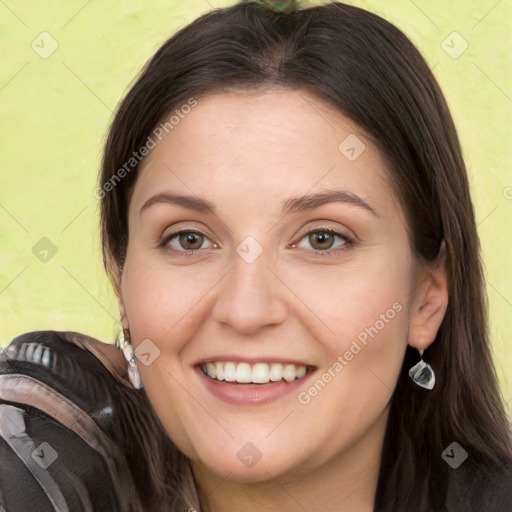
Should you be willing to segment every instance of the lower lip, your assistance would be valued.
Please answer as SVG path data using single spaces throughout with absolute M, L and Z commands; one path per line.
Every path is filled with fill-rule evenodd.
M 208 390 L 216 397 L 228 403 L 238 405 L 257 405 L 271 402 L 280 398 L 296 390 L 309 380 L 314 372 L 310 372 L 303 377 L 288 383 L 282 381 L 266 384 L 240 384 L 229 382 L 215 380 L 206 375 L 200 367 L 195 367 L 196 371 Z

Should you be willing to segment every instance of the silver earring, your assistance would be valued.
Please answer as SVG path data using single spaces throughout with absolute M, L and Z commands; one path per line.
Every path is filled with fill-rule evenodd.
M 128 363 L 128 376 L 130 381 L 135 389 L 141 389 L 143 386 L 139 371 L 136 363 L 136 359 L 131 342 L 129 333 L 129 329 L 123 329 L 124 342 L 125 346 L 122 350 L 125 358 Z
M 423 356 L 424 350 L 419 348 L 420 357 L 420 361 L 412 367 L 411 367 L 409 371 L 409 375 L 413 382 L 417 385 L 425 389 L 432 390 L 435 384 L 435 375 L 433 370 L 431 366 L 423 360 Z

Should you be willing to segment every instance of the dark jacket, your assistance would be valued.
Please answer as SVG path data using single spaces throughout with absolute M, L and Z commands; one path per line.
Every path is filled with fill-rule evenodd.
M 49 512 L 53 511 L 86 512 L 137 512 L 145 510 L 137 484 L 130 469 L 130 452 L 122 444 L 127 427 L 123 406 L 135 392 L 127 376 L 127 364 L 121 351 L 117 347 L 78 333 L 49 331 L 25 333 L 15 338 L 0 354 L 0 503 L 7 512 Z
M 0 354 L 0 512 L 146 512 L 163 509 L 149 505 L 155 493 L 150 478 L 144 480 L 143 475 L 150 475 L 146 445 L 141 440 L 140 424 L 149 424 L 140 418 L 141 411 L 152 409 L 144 391 L 134 389 L 127 376 L 127 363 L 119 348 L 79 333 L 50 331 L 38 331 L 17 336 Z M 512 512 L 512 473 L 500 473 L 496 476 L 475 470 L 451 488 L 442 512 Z M 151 438 L 155 435 L 153 431 L 145 434 Z

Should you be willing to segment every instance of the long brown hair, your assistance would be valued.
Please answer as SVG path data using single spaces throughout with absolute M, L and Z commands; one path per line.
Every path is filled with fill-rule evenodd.
M 328 102 L 363 128 L 374 141 L 389 165 L 390 179 L 406 215 L 411 245 L 419 260 L 432 261 L 438 253 L 441 242 L 445 240 L 450 302 L 436 339 L 424 355 L 436 372 L 437 384 L 431 393 L 412 384 L 406 372 L 419 358 L 409 346 L 391 403 L 375 506 L 378 511 L 437 510 L 444 504 L 452 471 L 440 455 L 454 441 L 470 454 L 466 467 L 496 468 L 512 463 L 510 430 L 492 361 L 488 333 L 487 309 L 479 242 L 467 176 L 457 133 L 441 90 L 421 54 L 401 31 L 378 15 L 338 2 L 279 14 L 254 2 L 245 2 L 205 14 L 175 34 L 151 58 L 117 110 L 108 135 L 99 179 L 104 266 L 115 287 L 118 277 L 111 269 L 122 269 L 128 241 L 128 206 L 140 164 L 129 159 L 145 145 L 157 126 L 178 108 L 217 90 L 257 90 L 279 86 L 306 91 Z M 176 451 L 155 416 L 153 428 L 161 446 L 147 457 L 157 461 L 151 464 L 156 502 L 165 510 L 207 509 L 199 498 L 188 461 Z

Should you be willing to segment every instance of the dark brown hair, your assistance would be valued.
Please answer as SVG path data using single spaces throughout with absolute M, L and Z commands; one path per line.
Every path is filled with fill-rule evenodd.
M 209 12 L 179 31 L 159 48 L 121 103 L 112 122 L 105 149 L 99 185 L 114 184 L 101 194 L 101 225 L 104 265 L 114 286 L 121 273 L 128 240 L 127 212 L 139 165 L 134 165 L 119 180 L 119 170 L 145 144 L 155 127 L 173 111 L 188 102 L 222 90 L 265 90 L 276 86 L 304 90 L 325 101 L 357 123 L 375 143 L 388 164 L 391 180 L 406 216 L 412 249 L 420 261 L 434 260 L 444 239 L 446 246 L 446 261 L 449 284 L 449 304 L 436 339 L 424 356 L 435 370 L 437 381 L 433 392 L 426 391 L 412 384 L 406 372 L 418 359 L 417 351 L 408 348 L 392 399 L 381 465 L 375 511 L 439 510 L 445 501 L 454 472 L 440 456 L 446 447 L 457 441 L 470 455 L 463 467 L 497 468 L 512 462 L 510 430 L 491 357 L 485 291 L 478 238 L 466 171 L 457 134 L 443 94 L 423 57 L 403 33 L 381 17 L 353 6 L 336 3 L 299 9 L 287 14 L 276 14 L 252 1 Z M 173 511 L 186 502 L 171 506 L 170 492 L 177 496 L 184 485 L 189 496 L 193 496 L 193 478 L 186 461 L 171 466 L 161 459 L 154 467 L 153 479 L 169 479 L 162 468 L 174 474 L 174 487 L 158 488 L 162 505 Z M 155 459 L 177 449 L 170 443 L 164 450 L 146 455 Z M 207 510 L 195 495 L 185 505 Z M 155 419 L 155 428 L 164 437 L 161 427 Z

